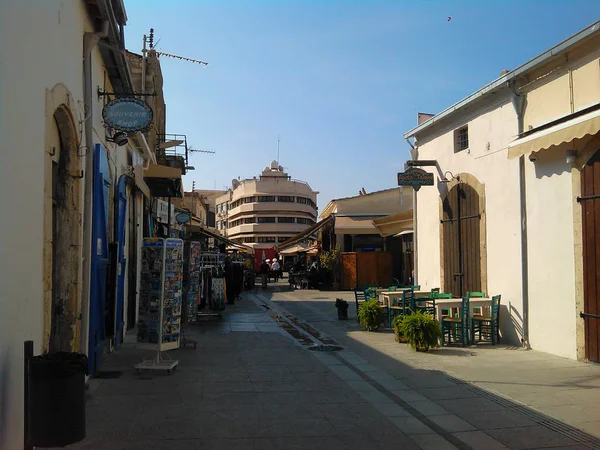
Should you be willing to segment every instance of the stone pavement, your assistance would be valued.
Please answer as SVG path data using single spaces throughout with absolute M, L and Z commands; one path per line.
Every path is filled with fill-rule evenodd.
M 337 322 L 333 299 L 341 294 L 312 291 L 279 292 L 258 290 L 241 294 L 244 299 L 227 308 L 222 321 L 188 326 L 187 337 L 198 341 L 198 348 L 182 348 L 168 353 L 179 361 L 179 367 L 170 375 L 155 373 L 136 375 L 133 365 L 153 355 L 128 343 L 108 357 L 101 370 L 121 375 L 114 379 L 91 379 L 87 407 L 87 439 L 71 448 L 85 449 L 391 449 L 600 448 L 598 440 L 559 421 L 546 417 L 503 396 L 494 395 L 482 382 L 493 383 L 492 388 L 518 385 L 501 380 L 511 379 L 497 359 L 509 356 L 484 356 L 487 350 L 471 349 L 478 357 L 462 356 L 464 349 L 448 349 L 430 354 L 417 354 L 394 342 L 391 334 L 359 331 L 354 321 Z M 503 351 L 516 357 L 515 368 L 531 363 L 541 365 L 546 358 L 556 366 L 553 357 L 527 359 L 536 352 Z M 339 344 L 346 348 L 338 352 L 319 352 L 306 350 L 315 344 Z M 585 391 L 596 396 L 592 380 L 582 379 L 577 383 L 591 387 Z M 537 390 L 544 386 L 532 371 L 529 381 Z M 464 380 L 473 373 L 473 384 Z M 443 364 L 454 374 L 446 373 Z
M 264 295 L 263 301 L 274 301 L 276 305 L 309 322 L 322 332 L 334 338 L 357 356 L 410 387 L 417 394 L 435 403 L 432 409 L 442 408 L 446 414 L 453 413 L 462 420 L 511 448 L 543 447 L 545 440 L 550 439 L 547 446 L 568 445 L 564 438 L 575 441 L 584 448 L 600 448 L 599 441 L 590 435 L 600 438 L 600 366 L 566 359 L 539 352 L 512 347 L 481 345 L 465 348 L 441 348 L 429 353 L 415 353 L 407 345 L 394 342 L 391 332 L 368 333 L 360 330 L 356 322 L 353 293 L 308 291 L 303 290 Z M 341 296 L 352 304 L 349 313 L 351 321 L 337 322 L 334 299 Z

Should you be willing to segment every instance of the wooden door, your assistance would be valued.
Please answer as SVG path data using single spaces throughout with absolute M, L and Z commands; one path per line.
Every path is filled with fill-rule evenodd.
M 600 152 L 599 150 L 583 169 L 581 177 L 581 196 L 578 200 L 582 206 L 583 250 L 584 311 L 582 315 L 585 326 L 585 354 L 587 359 L 591 361 L 600 362 Z
M 377 286 L 387 287 L 392 285 L 393 271 L 393 260 L 391 252 L 376 252 L 377 258 L 377 271 L 378 279 Z
M 356 253 L 357 261 L 357 286 L 362 289 L 368 286 L 378 285 L 377 252 L 360 252 Z
M 342 252 L 340 255 L 341 281 L 340 279 L 341 289 L 344 290 L 352 290 L 356 289 L 357 285 L 357 264 L 356 253 L 352 252 Z
M 443 202 L 442 230 L 443 234 L 444 292 L 452 293 L 455 297 L 461 297 L 470 291 L 481 291 L 481 277 L 480 242 L 481 236 L 480 229 L 481 213 L 479 205 L 479 195 L 472 186 L 459 183 L 450 190 Z

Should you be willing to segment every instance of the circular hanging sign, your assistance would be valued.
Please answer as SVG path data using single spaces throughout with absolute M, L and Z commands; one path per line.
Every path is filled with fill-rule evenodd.
M 184 224 L 190 221 L 191 219 L 191 215 L 185 212 L 181 212 L 175 218 L 178 224 Z
M 123 97 L 112 100 L 103 107 L 102 115 L 103 119 L 106 126 L 116 130 L 128 132 L 145 131 L 149 129 L 152 124 L 153 118 L 153 112 L 150 106 L 145 102 L 133 97 Z

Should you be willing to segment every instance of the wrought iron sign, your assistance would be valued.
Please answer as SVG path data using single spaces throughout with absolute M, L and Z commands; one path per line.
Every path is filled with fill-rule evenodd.
M 147 103 L 134 97 L 119 97 L 108 102 L 104 107 L 102 113 L 105 129 L 120 131 L 127 133 L 140 131 L 142 132 L 147 131 L 153 126 L 153 110 Z
M 411 186 L 415 191 L 419 190 L 421 186 L 434 186 L 434 175 L 425 171 L 425 170 L 415 167 L 410 167 L 404 172 L 398 173 L 398 186 Z

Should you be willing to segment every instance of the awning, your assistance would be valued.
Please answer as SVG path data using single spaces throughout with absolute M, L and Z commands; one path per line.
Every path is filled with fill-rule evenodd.
M 144 172 L 144 180 L 149 187 L 152 195 L 156 197 L 174 197 L 183 198 L 183 184 L 181 179 L 182 173 L 180 169 L 170 167 L 156 164 L 150 164 L 148 168 Z
M 293 236 L 287 240 L 277 246 L 280 249 L 286 248 L 315 233 L 327 224 L 333 220 L 334 216 L 330 216 L 325 219 L 319 222 L 299 233 Z
M 135 165 L 134 168 L 134 179 L 136 185 L 143 194 L 150 200 L 151 195 L 150 194 L 150 190 L 148 186 L 144 181 L 143 166 L 141 165 Z
M 375 216 L 364 218 L 366 217 L 344 217 L 336 216 L 335 221 L 335 230 L 336 234 L 359 234 L 357 235 L 366 234 L 379 234 L 378 230 L 373 223 Z
M 383 238 L 391 235 L 395 235 L 400 232 L 413 228 L 413 211 L 412 208 L 407 210 L 380 218 L 372 221 L 374 225 Z
M 412 234 L 415 232 L 411 229 L 412 230 L 406 230 L 401 232 L 394 235 L 394 237 L 400 237 L 405 235 Z
M 244 249 L 253 254 L 255 250 L 251 247 L 231 241 L 225 237 L 218 234 L 210 231 L 205 227 L 194 225 L 188 225 L 187 228 L 190 232 L 200 233 L 213 238 L 230 246 L 235 248 Z
M 299 253 L 307 252 L 310 248 L 310 247 L 305 245 L 299 244 L 297 244 L 280 251 L 279 254 L 282 256 L 290 256 Z
M 513 159 L 555 146 L 572 143 L 574 141 L 590 135 L 594 135 L 600 132 L 600 113 L 599 104 L 587 109 L 550 123 L 537 130 L 533 130 L 512 142 L 508 147 L 508 159 Z

